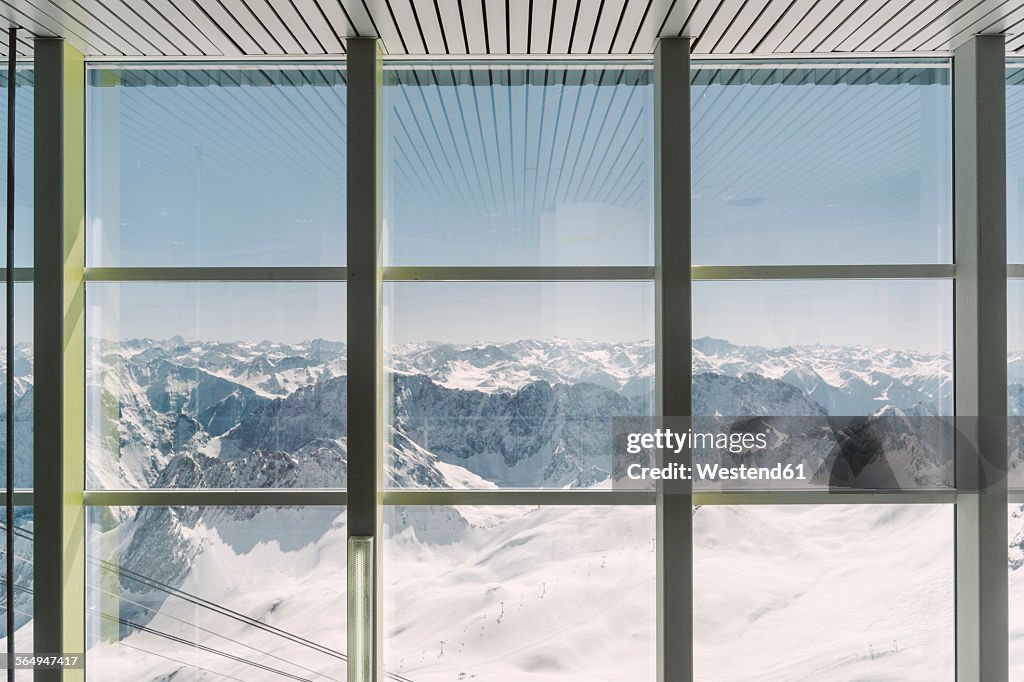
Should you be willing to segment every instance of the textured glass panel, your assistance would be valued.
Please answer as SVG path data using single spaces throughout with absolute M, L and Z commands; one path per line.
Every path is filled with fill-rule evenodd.
M 767 456 L 796 465 L 804 461 L 809 485 L 880 488 L 943 487 L 953 485 L 952 423 L 937 417 L 952 415 L 952 284 L 944 280 L 740 281 L 695 282 L 693 289 L 693 414 L 703 416 L 776 418 L 772 428 L 788 436 L 783 447 L 770 450 Z M 814 417 L 810 420 L 793 420 L 789 417 Z
M 655 678 L 655 515 L 653 507 L 390 507 L 385 510 L 383 651 L 385 671 L 413 681 L 478 680 L 482 682 L 559 681 L 572 682 L 619 681 L 652 682 Z
M 230 68 L 98 68 L 89 70 L 88 111 L 88 264 L 95 266 L 248 266 L 343 265 L 345 261 L 346 113 L 345 73 L 334 67 L 261 66 Z
M 91 283 L 87 292 L 87 486 L 92 488 L 199 487 L 337 487 L 345 485 L 347 417 L 346 308 L 344 283 L 172 283 Z
M 951 261 L 951 103 L 948 66 L 795 65 L 779 64 L 699 65 L 692 74 L 692 119 L 693 263 L 719 265 L 869 263 L 943 263 Z
M 1008 483 L 1011 488 L 1024 488 L 1024 318 L 1021 314 L 1021 306 L 1024 302 L 1024 280 L 1016 279 L 1009 279 L 1007 285 L 1008 312 L 1007 323 L 1008 337 L 1007 341 L 1008 353 L 1008 451 L 1009 455 L 1008 472 Z
M 1024 679 L 1024 505 L 1012 503 L 1009 507 L 1009 535 L 1010 539 L 1008 568 L 1009 572 L 1010 668 L 1010 679 Z
M 32 653 L 35 649 L 33 639 L 34 596 L 33 553 L 34 527 L 32 507 L 15 507 L 14 569 L 15 609 L 15 653 Z M 0 551 L 0 634 L 0 652 L 6 652 L 7 641 L 6 625 L 6 591 L 7 587 L 6 558 Z M 6 510 L 0 507 L 0 546 L 5 547 L 6 517 Z M 15 680 L 29 682 L 33 679 L 33 671 L 26 669 L 16 670 Z
M 15 263 L 17 267 L 31 267 L 33 263 L 34 152 L 34 71 L 26 62 L 18 65 L 16 78 L 15 155 Z M 7 192 L 7 169 L 6 156 L 8 143 L 7 134 L 8 98 L 8 78 L 6 64 L 0 76 L 0 94 L 0 149 L 4 156 L 4 163 L 0 164 L 0 218 L 6 230 Z M 0 262 L 4 262 L 5 251 L 0 250 Z M 6 249 L 4 240 L 0 249 Z
M 33 346 L 33 285 L 29 283 L 16 283 L 15 288 L 15 355 L 14 388 L 14 485 L 18 488 L 31 488 L 33 480 Z M 0 485 L 5 485 L 6 467 L 6 388 L 2 383 L 7 380 L 6 356 L 6 286 L 0 282 L 0 333 L 3 337 L 0 341 Z
M 590 487 L 607 481 L 612 467 L 611 419 L 616 416 L 648 414 L 653 401 L 653 284 L 644 282 L 482 283 L 401 283 L 385 284 L 385 344 L 389 402 L 387 483 L 399 487 Z
M 193 680 L 346 680 L 345 572 L 346 568 L 346 512 L 338 507 L 153 507 L 90 508 L 88 516 L 87 579 L 87 678 L 97 682 L 161 682 L 172 679 Z
M 385 74 L 385 263 L 399 265 L 641 265 L 653 263 L 651 71 L 645 67 L 599 66 L 461 66 L 442 68 L 393 68 Z
M 1024 70 L 1019 63 L 1010 63 L 1007 70 L 1006 113 L 1007 206 L 1007 252 L 1008 262 L 1017 264 L 1024 263 L 1024 185 Z
M 952 505 L 702 506 L 694 510 L 695 679 L 707 682 L 822 680 L 848 682 L 867 680 L 954 680 L 954 530 Z

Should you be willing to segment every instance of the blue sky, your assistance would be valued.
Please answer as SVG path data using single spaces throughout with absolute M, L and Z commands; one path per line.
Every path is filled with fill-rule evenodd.
M 386 95 L 384 246 L 386 262 L 404 265 L 645 265 L 653 259 L 650 73 L 644 69 L 571 69 L 548 71 L 443 69 L 393 72 Z M 333 69 L 251 69 L 206 74 L 173 70 L 121 72 L 131 86 L 109 87 L 111 73 L 95 72 L 89 94 L 88 257 L 91 265 L 343 265 L 345 261 L 345 94 L 343 74 Z M 697 72 L 693 89 L 693 257 L 697 264 L 949 262 L 949 78 L 943 69 L 908 70 L 899 85 L 881 85 L 885 72 L 847 69 L 705 69 Z M 866 282 L 770 283 L 695 283 L 694 333 L 765 345 L 841 343 L 948 350 L 951 300 L 949 283 Z M 649 284 L 394 284 L 386 317 L 390 340 L 470 341 L 552 336 L 626 340 L 650 337 L 653 326 Z M 306 284 L 167 284 L 93 285 L 89 309 L 120 336 L 301 339 L 344 336 L 344 287 Z

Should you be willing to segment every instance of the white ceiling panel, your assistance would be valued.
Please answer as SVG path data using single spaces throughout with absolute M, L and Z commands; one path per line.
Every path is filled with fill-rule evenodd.
M 199 57 L 343 55 L 345 37 L 379 36 L 384 53 L 395 55 L 618 54 L 650 54 L 658 37 L 687 35 L 694 39 L 694 52 L 703 55 L 746 55 L 910 53 L 946 54 L 976 33 L 1006 33 L 1009 52 L 1024 50 L 1024 0 L 680 0 L 74 0 L 0 0 L 0 19 L 23 30 L 17 45 L 19 54 L 30 54 L 34 36 L 60 36 L 92 57 Z

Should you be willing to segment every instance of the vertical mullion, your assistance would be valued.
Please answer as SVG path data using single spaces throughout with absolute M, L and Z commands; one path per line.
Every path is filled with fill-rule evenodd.
M 684 38 L 660 38 L 655 51 L 654 79 L 655 197 L 656 414 L 664 416 L 690 416 L 692 374 L 691 351 L 690 128 L 690 39 Z M 657 496 L 657 595 L 658 623 L 657 666 L 659 682 L 688 682 L 693 679 L 693 619 L 692 484 L 686 482 L 685 487 L 673 488 L 671 493 L 659 492 Z M 692 455 L 687 452 L 683 464 L 689 467 Z
M 353 681 L 378 680 L 381 673 L 380 621 L 379 540 L 380 517 L 377 499 L 381 466 L 381 422 L 383 398 L 381 387 L 381 300 L 382 122 L 382 98 L 383 74 L 379 42 L 372 38 L 349 38 L 347 42 L 348 59 L 347 102 L 347 264 L 348 442 L 348 538 L 376 538 L 369 581 L 356 581 L 366 586 L 369 595 L 349 595 L 349 648 L 361 641 L 368 651 L 348 651 L 348 679 Z M 354 600 L 365 599 L 371 605 L 370 630 L 366 637 L 354 638 Z
M 960 435 L 957 448 L 956 579 L 957 679 L 962 680 L 1008 680 L 1007 469 L 1007 357 L 1005 125 L 1005 47 L 1003 35 L 976 35 L 955 51 L 953 63 L 954 120 L 954 182 L 956 281 L 955 366 L 956 406 Z
M 84 362 L 84 114 L 85 72 L 83 56 L 60 39 L 40 38 L 35 41 L 35 174 L 34 395 L 35 433 L 33 453 L 35 477 L 34 600 L 34 651 L 40 654 L 84 653 Z M 39 670 L 35 670 L 35 681 L 84 680 L 83 670 Z

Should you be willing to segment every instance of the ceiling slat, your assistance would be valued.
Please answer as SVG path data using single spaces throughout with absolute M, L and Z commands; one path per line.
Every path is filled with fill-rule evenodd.
M 694 39 L 694 52 L 703 55 L 748 55 L 901 52 L 945 55 L 976 33 L 1007 33 L 1009 53 L 1024 48 L 1024 6 L 1017 0 L 0 0 L 0 19 L 27 29 L 21 50 L 30 52 L 32 36 L 62 36 L 89 56 L 211 57 L 343 54 L 348 36 L 379 37 L 386 54 L 440 55 L 573 54 L 650 54 L 659 36 L 687 35 Z
M 513 54 L 526 54 L 531 50 L 528 43 L 529 21 L 529 2 L 525 1 L 507 3 L 506 9 L 508 16 L 508 28 L 510 41 L 509 52 Z
M 550 54 L 568 54 L 570 50 L 570 42 L 573 32 L 573 28 L 577 15 L 578 0 L 556 0 L 551 45 Z
M 870 0 L 864 4 L 875 11 L 854 28 L 833 48 L 841 52 L 848 52 L 857 50 L 863 41 L 880 31 L 882 27 L 895 22 L 898 17 L 909 15 L 913 8 L 916 0 L 901 0 L 902 7 L 898 8 L 889 0 Z
M 76 3 L 94 22 L 98 22 L 121 35 L 143 53 L 158 56 L 164 56 L 168 54 L 175 54 L 176 50 L 163 51 L 158 43 L 164 42 L 150 28 L 142 23 L 137 16 L 130 11 L 126 11 L 122 3 L 117 0 L 81 0 Z
M 248 39 L 248 44 L 245 48 L 247 54 L 281 54 L 281 46 L 269 33 L 252 10 L 247 7 L 243 0 L 218 0 L 218 2 L 203 4 L 211 9 L 221 4 L 228 15 L 227 21 L 237 24 Z
M 818 0 L 809 11 L 800 18 L 792 32 L 783 39 L 774 50 L 781 53 L 795 52 L 800 44 L 806 41 L 811 34 L 815 32 L 816 28 L 828 19 L 835 11 L 840 4 L 842 0 Z
M 482 0 L 485 17 L 488 52 L 492 54 L 508 54 L 508 38 L 506 24 L 506 4 L 501 0 Z
M 223 53 L 223 48 L 215 44 L 206 31 L 201 27 L 209 21 L 196 21 L 196 17 L 187 14 L 172 0 L 148 0 L 155 10 L 159 12 L 174 29 L 184 36 L 197 49 L 197 53 L 203 55 L 218 55 Z M 193 3 L 181 3 L 187 5 L 195 9 Z M 205 16 L 199 11 L 199 15 Z M 217 31 L 209 31 L 210 34 Z
M 336 15 L 332 18 L 324 7 L 314 0 L 293 0 L 296 9 L 303 17 L 314 36 L 327 53 L 334 54 L 344 53 L 344 47 L 340 38 L 346 35 L 351 35 L 348 24 L 337 3 L 323 3 L 334 8 Z
M 554 14 L 554 0 L 532 0 L 532 15 L 529 39 L 530 44 L 529 51 L 535 54 L 543 54 L 547 53 L 549 33 Z
M 481 0 L 459 0 L 466 26 L 466 34 L 469 42 L 468 49 L 469 53 L 475 55 L 486 54 L 486 28 L 483 16 L 483 8 Z
M 423 36 L 426 54 L 450 54 L 449 40 L 442 28 L 434 0 L 408 0 L 419 30 Z
M 717 44 L 711 50 L 716 53 L 732 53 L 737 51 L 737 46 L 743 41 L 747 39 L 750 34 L 758 26 L 770 25 L 771 16 L 777 18 L 784 9 L 783 3 L 768 3 L 748 1 L 736 16 L 730 29 L 722 35 Z M 769 14 L 772 9 L 776 10 L 777 14 Z
M 307 6 L 304 12 L 300 13 L 294 0 L 275 0 L 273 4 L 279 18 L 288 28 L 291 34 L 299 43 L 303 52 L 307 54 L 321 54 L 329 51 L 327 47 L 312 28 L 313 22 L 319 22 L 322 28 L 324 19 L 320 12 L 314 7 Z
M 123 53 L 123 49 L 133 49 L 124 41 L 112 40 L 86 28 L 71 16 L 51 7 L 44 11 L 38 8 L 19 4 L 15 7 L 9 0 L 1 0 L 0 9 L 11 24 L 23 27 L 37 35 L 44 36 L 64 36 L 80 50 L 109 50 L 115 54 Z
M 449 52 L 453 54 L 465 54 L 469 52 L 467 41 L 466 32 L 463 27 L 463 19 L 464 11 L 461 7 L 459 0 L 437 0 L 437 8 L 440 13 L 442 30 L 446 37 Z
M 597 54 L 606 54 L 612 52 L 612 45 L 620 22 L 627 6 L 628 0 L 604 0 L 592 40 L 588 51 Z
M 987 2 L 958 16 L 952 23 L 943 27 L 932 35 L 924 33 L 914 40 L 911 44 L 915 50 L 929 50 L 948 49 L 955 38 L 959 35 L 974 30 L 974 32 L 983 25 L 997 21 L 1000 15 L 998 3 Z
M 959 4 L 959 0 L 936 0 L 932 3 L 925 0 L 918 0 L 913 7 L 914 12 L 909 19 L 889 27 L 887 31 L 882 31 L 865 42 L 865 46 L 870 45 L 869 50 L 880 50 L 891 51 L 908 39 L 924 30 L 930 24 L 949 11 L 951 7 Z
M 577 54 L 584 54 L 589 51 L 591 42 L 594 36 L 601 6 L 601 0 L 579 0 L 575 31 L 572 37 L 569 52 Z
M 691 19 L 690 35 L 697 37 L 693 50 L 703 53 L 711 53 L 722 37 L 735 21 L 737 15 L 747 3 L 740 0 L 733 0 L 729 2 L 711 3 L 711 14 L 694 15 Z M 702 11 L 707 13 L 707 8 Z

